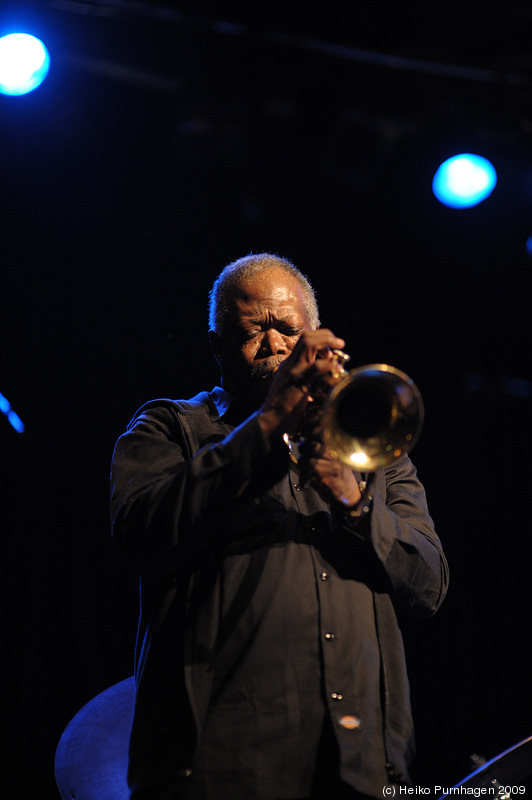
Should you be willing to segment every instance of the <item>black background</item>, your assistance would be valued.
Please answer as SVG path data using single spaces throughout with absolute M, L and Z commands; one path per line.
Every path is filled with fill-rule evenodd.
M 531 733 L 529 451 L 530 443 L 530 264 L 525 244 L 532 231 L 532 16 L 527 3 L 405 3 L 391 9 L 380 3 L 235 7 L 231 4 L 110 2 L 61 2 L 5 6 L 0 13 L 0 34 L 25 26 L 45 39 L 53 56 L 50 74 L 41 88 L 24 97 L 0 97 L 1 274 L 0 291 L 0 388 L 27 426 L 22 437 L 0 416 L 1 512 L 5 594 L 2 630 L 8 766 L 3 775 L 6 798 L 58 798 L 53 775 L 54 752 L 62 732 L 76 711 L 98 693 L 131 674 L 137 610 L 137 585 L 116 560 L 109 540 L 108 474 L 113 445 L 139 404 L 158 396 L 185 397 L 218 382 L 207 339 L 206 298 L 220 267 L 249 251 L 269 250 L 291 258 L 309 275 L 319 294 L 323 323 L 345 338 L 354 365 L 384 360 L 412 374 L 424 397 L 427 423 L 413 454 L 453 571 L 449 597 L 435 619 L 405 626 L 419 749 L 412 775 L 420 786 L 451 785 L 472 770 L 468 757 L 473 751 L 491 758 Z M 455 211 L 438 204 L 431 192 L 431 178 L 441 159 L 467 149 L 493 159 L 500 179 L 491 198 L 471 210 Z

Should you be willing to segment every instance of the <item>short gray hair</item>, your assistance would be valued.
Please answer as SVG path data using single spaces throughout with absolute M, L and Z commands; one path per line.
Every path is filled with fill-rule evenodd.
M 209 329 L 220 335 L 224 332 L 225 325 L 231 310 L 230 295 L 235 286 L 245 279 L 254 277 L 262 272 L 272 268 L 278 268 L 295 278 L 299 283 L 303 293 L 303 304 L 312 328 L 318 328 L 320 323 L 316 294 L 307 277 L 289 260 L 274 254 L 264 252 L 256 254 L 251 253 L 232 262 L 225 267 L 217 277 L 209 294 Z

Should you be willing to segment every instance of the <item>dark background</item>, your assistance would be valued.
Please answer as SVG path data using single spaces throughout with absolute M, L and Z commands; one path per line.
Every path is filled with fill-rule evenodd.
M 158 396 L 185 397 L 218 381 L 206 334 L 206 295 L 220 267 L 249 251 L 274 251 L 294 260 L 316 285 L 324 323 L 345 339 L 354 365 L 384 360 L 412 374 L 425 399 L 427 422 L 413 454 L 453 571 L 449 597 L 436 618 L 405 627 L 419 750 L 412 774 L 420 786 L 451 785 L 471 772 L 470 753 L 493 757 L 532 733 L 530 689 L 530 502 L 528 456 L 530 445 L 530 268 L 525 244 L 532 231 L 532 14 L 528 2 L 352 4 L 249 4 L 78 2 L 2 5 L 0 34 L 26 28 L 44 38 L 52 54 L 51 73 L 41 88 L 24 97 L 0 97 L 0 360 L 0 388 L 27 426 L 21 437 L 0 416 L 1 526 L 5 591 L 2 626 L 7 753 L 3 797 L 57 799 L 53 773 L 54 752 L 62 732 L 78 709 L 103 690 L 131 674 L 137 610 L 137 582 L 118 564 L 109 541 L 108 474 L 113 445 L 139 404 Z M 441 206 L 431 194 L 431 176 L 442 159 L 467 149 L 493 159 L 500 179 L 492 197 L 472 210 L 456 211 Z

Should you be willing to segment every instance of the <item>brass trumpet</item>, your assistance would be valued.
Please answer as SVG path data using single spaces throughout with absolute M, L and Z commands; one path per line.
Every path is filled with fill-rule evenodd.
M 373 472 L 379 468 L 387 466 L 412 449 L 420 434 L 424 417 L 424 408 L 421 395 L 411 378 L 399 369 L 383 363 L 371 364 L 347 371 L 344 366 L 350 357 L 341 351 L 334 351 L 333 367 L 323 388 L 324 402 L 320 425 L 322 429 L 324 444 L 334 456 L 354 469 L 364 472 Z

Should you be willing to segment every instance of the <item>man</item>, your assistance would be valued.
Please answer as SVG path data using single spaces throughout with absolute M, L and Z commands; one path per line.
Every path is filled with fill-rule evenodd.
M 157 400 L 141 408 L 116 446 L 112 474 L 113 535 L 118 550 L 141 575 L 141 611 L 136 659 L 136 698 L 130 745 L 129 781 L 133 800 L 289 800 L 300 798 L 382 797 L 389 784 L 407 781 L 413 741 L 408 684 L 397 612 L 422 617 L 436 612 L 447 588 L 447 566 L 427 509 L 424 491 L 407 456 L 377 474 L 372 498 L 361 503 L 361 477 L 327 453 L 315 423 L 299 464 L 291 457 L 288 439 L 306 424 L 309 398 L 331 368 L 332 351 L 345 344 L 328 329 L 320 328 L 315 296 L 306 278 L 288 261 L 265 253 L 244 257 L 225 268 L 214 284 L 210 299 L 210 339 L 221 370 L 222 387 L 185 401 Z

